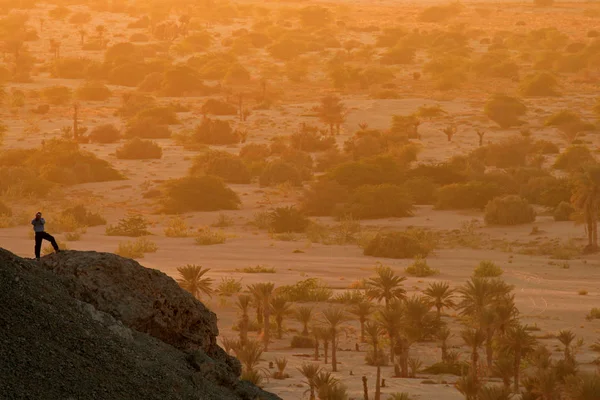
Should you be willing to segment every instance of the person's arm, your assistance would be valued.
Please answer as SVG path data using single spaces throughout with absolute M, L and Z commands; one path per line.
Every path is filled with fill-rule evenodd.
M 45 219 L 44 218 L 40 218 L 40 223 L 41 225 L 45 225 Z
M 38 220 L 34 219 L 31 221 L 31 224 L 35 226 L 36 225 L 36 221 Z

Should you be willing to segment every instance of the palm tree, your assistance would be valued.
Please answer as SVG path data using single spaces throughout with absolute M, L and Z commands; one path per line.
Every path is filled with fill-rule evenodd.
M 380 365 L 379 348 L 379 341 L 381 336 L 385 333 L 380 324 L 374 322 L 368 321 L 365 325 L 365 329 L 366 337 L 373 347 L 373 355 L 374 365 Z
M 342 308 L 336 307 L 329 307 L 322 312 L 324 318 L 324 322 L 328 329 L 331 334 L 332 350 L 332 371 L 337 373 L 337 345 L 336 341 L 339 330 L 342 324 L 348 320 L 346 313 Z
M 332 385 L 322 385 L 318 390 L 320 400 L 348 400 L 347 390 L 346 386 L 339 383 L 336 383 Z
M 394 362 L 395 340 L 399 333 L 402 325 L 403 315 L 402 309 L 397 307 L 392 308 L 385 308 L 380 311 L 377 316 L 377 320 L 381 327 L 387 334 L 389 339 L 390 345 L 390 360 L 392 364 L 396 364 Z
M 408 377 L 408 363 L 409 359 L 410 349 L 412 342 L 408 336 L 404 335 L 399 335 L 394 341 L 394 352 L 398 355 L 399 361 L 398 359 L 400 370 L 398 370 L 398 364 L 394 364 L 395 376 L 399 376 L 404 378 Z
M 211 287 L 213 280 L 212 278 L 202 277 L 211 269 L 203 269 L 203 267 L 198 265 L 190 264 L 176 268 L 180 275 L 180 277 L 176 282 L 184 289 L 191 293 L 194 297 L 199 298 L 201 292 L 211 297 L 213 291 Z
M 264 317 L 263 300 L 261 296 L 261 293 L 259 289 L 258 284 L 247 285 L 247 287 L 252 296 L 252 300 L 253 304 L 256 309 L 256 319 L 259 327 L 258 329 L 258 333 L 262 333 L 262 326 L 264 323 Z
M 314 361 L 318 361 L 319 359 L 319 341 L 323 339 L 324 329 L 318 325 L 314 325 L 312 328 L 312 334 L 314 338 L 315 344 Z
M 470 348 L 471 352 L 471 378 L 474 385 L 477 386 L 478 384 L 478 375 L 477 371 L 478 369 L 479 355 L 478 350 L 482 345 L 485 338 L 485 334 L 481 330 L 477 329 L 466 329 L 461 332 L 461 336 L 466 345 Z
M 579 376 L 575 376 L 568 379 L 567 384 L 567 391 L 570 400 L 595 400 L 600 398 L 600 375 L 597 374 L 593 375 L 586 374 Z
M 503 352 L 510 352 L 514 358 L 514 392 L 518 394 L 519 388 L 519 384 L 520 366 L 522 358 L 532 351 L 536 342 L 535 338 L 532 337 L 526 327 L 528 326 L 518 325 L 507 330 L 506 334 L 502 341 L 501 345 Z
M 594 252 L 598 251 L 598 235 L 597 230 L 598 212 L 600 205 L 600 164 L 595 164 L 584 167 L 582 172 L 578 175 L 575 181 L 575 187 L 571 199 L 573 206 L 582 212 L 586 226 L 588 237 L 588 244 L 586 247 L 586 252 Z
M 407 279 L 404 277 L 397 276 L 389 266 L 378 265 L 375 270 L 377 275 L 368 279 L 366 283 L 367 290 L 366 294 L 371 299 L 375 299 L 378 301 L 384 300 L 386 308 L 389 307 L 390 302 L 394 300 L 403 300 L 406 296 L 406 292 L 401 284 Z
M 485 343 L 486 357 L 488 370 L 492 369 L 493 359 L 493 341 L 496 330 L 498 320 L 497 315 L 495 308 L 491 307 L 487 307 L 487 308 L 483 310 L 480 321 L 481 328 L 484 333 L 485 337 Z
M 239 294 L 235 305 L 239 308 L 242 313 L 242 316 L 238 325 L 239 329 L 240 338 L 240 342 L 242 346 L 247 342 L 248 338 L 249 319 L 248 312 L 251 301 L 251 297 L 246 294 Z
M 308 326 L 312 319 L 314 310 L 313 307 L 307 306 L 299 306 L 295 311 L 295 318 L 301 323 L 303 327 L 302 334 L 304 336 L 308 336 L 309 334 Z
M 479 388 L 477 396 L 477 400 L 509 400 L 512 398 L 512 394 L 509 389 L 499 386 L 483 386 Z
M 465 316 L 473 320 L 478 321 L 484 309 L 493 301 L 493 294 L 492 287 L 489 279 L 483 278 L 471 277 L 471 279 L 462 287 L 458 291 L 461 295 L 461 300 L 457 306 L 460 311 L 460 315 Z
M 339 380 L 332 375 L 331 372 L 321 370 L 313 377 L 313 381 L 315 386 L 318 392 L 323 386 L 333 386 L 339 383 Z
M 310 400 L 315 400 L 315 389 L 316 389 L 314 380 L 321 370 L 321 368 L 316 364 L 308 363 L 300 365 L 302 366 L 296 369 L 302 374 L 305 379 L 304 383 L 309 386 L 310 396 Z
M 233 349 L 237 357 L 240 361 L 242 365 L 245 372 L 249 372 L 254 370 L 258 365 L 261 360 L 262 355 L 263 351 L 263 347 L 261 343 L 257 341 L 253 340 L 248 340 L 245 345 L 235 346 Z
M 330 130 L 330 134 L 334 134 L 334 127 L 336 127 L 339 135 L 339 127 L 344 120 L 344 110 L 345 108 L 339 97 L 334 95 L 328 95 L 321 99 L 321 104 L 317 109 L 318 115 L 322 122 L 329 126 Z
M 419 296 L 414 295 L 407 299 L 402 303 L 400 304 L 404 310 L 404 314 L 405 322 L 404 331 L 411 341 L 417 341 L 425 339 L 427 337 L 433 337 L 441 326 L 442 322 L 436 318 L 431 311 L 431 307 L 426 300 Z
M 571 360 L 572 354 L 571 349 L 571 345 L 573 341 L 576 337 L 574 333 L 570 330 L 561 330 L 557 336 L 557 338 L 564 347 L 564 360 L 567 361 Z
M 371 315 L 373 311 L 373 304 L 367 301 L 363 301 L 353 306 L 349 311 L 351 313 L 357 316 L 359 320 L 361 328 L 361 342 L 365 343 L 365 323 L 370 315 Z
M 452 336 L 451 333 L 450 329 L 446 327 L 444 327 L 439 330 L 437 337 L 441 342 L 441 346 L 442 360 L 444 363 L 448 361 L 448 347 L 447 343 L 449 338 Z
M 282 329 L 283 321 L 284 317 L 290 315 L 292 312 L 291 305 L 285 298 L 281 296 L 271 298 L 271 309 L 275 318 L 276 323 L 277 327 L 277 338 L 280 339 L 282 338 Z
M 437 312 L 437 319 L 439 320 L 441 317 L 441 310 L 444 308 L 454 308 L 456 305 L 453 299 L 454 294 L 454 290 L 450 288 L 449 282 L 432 282 L 428 287 L 423 293 L 429 301 L 430 305 L 436 308 Z
M 258 298 L 262 299 L 263 320 L 264 324 L 263 329 L 263 334 L 264 352 L 268 351 L 268 346 L 270 339 L 270 310 L 271 312 L 270 302 L 273 291 L 275 287 L 274 283 L 268 282 L 258 283 L 254 285 L 254 290 Z
M 495 360 L 492 369 L 492 373 L 496 376 L 502 379 L 505 388 L 510 390 L 510 381 L 514 374 L 514 361 L 509 357 L 504 355 L 499 358 Z

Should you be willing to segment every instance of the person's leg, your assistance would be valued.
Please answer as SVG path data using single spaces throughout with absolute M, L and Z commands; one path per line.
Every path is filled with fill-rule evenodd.
M 36 232 L 35 235 L 35 255 L 36 259 L 39 259 L 40 257 L 40 253 L 43 236 L 38 232 Z
M 43 238 L 51 243 L 52 247 L 54 248 L 55 252 L 59 252 L 59 248 L 57 243 L 54 237 L 46 232 L 43 232 Z

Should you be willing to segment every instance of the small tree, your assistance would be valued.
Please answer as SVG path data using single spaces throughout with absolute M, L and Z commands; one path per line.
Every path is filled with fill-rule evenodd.
M 486 103 L 484 109 L 485 114 L 493 121 L 497 123 L 502 128 L 508 128 L 512 126 L 518 125 L 522 122 L 518 119 L 522 116 L 526 114 L 527 108 L 523 102 L 516 98 L 501 94 L 495 94 Z
M 334 134 L 334 126 L 336 129 L 338 135 L 339 133 L 340 126 L 344 121 L 344 114 L 345 108 L 339 97 L 334 95 L 328 95 L 321 99 L 321 104 L 316 109 L 316 110 L 321 121 L 329 126 L 331 134 Z
M 291 304 L 287 301 L 285 297 L 281 296 L 271 298 L 270 306 L 274 316 L 277 327 L 277 338 L 280 339 L 282 338 L 283 328 L 283 322 L 284 318 L 292 313 Z
M 455 125 L 451 125 L 443 129 L 444 134 L 448 137 L 447 138 L 448 142 L 451 142 L 453 137 L 456 133 L 457 132 L 457 128 Z
M 188 264 L 188 265 L 176 268 L 180 275 L 180 278 L 176 280 L 181 287 L 191 293 L 194 297 L 199 298 L 200 294 L 203 293 L 211 296 L 213 292 L 211 286 L 214 279 L 205 277 L 203 276 L 211 269 L 203 269 L 203 267 L 198 265 Z
M 485 133 L 485 131 L 479 130 L 477 130 L 476 133 L 479 139 L 479 145 L 480 147 L 483 146 L 483 141 Z

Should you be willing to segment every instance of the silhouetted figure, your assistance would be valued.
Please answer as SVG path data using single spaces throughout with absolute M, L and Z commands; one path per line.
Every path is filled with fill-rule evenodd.
M 40 252 L 43 239 L 50 242 L 56 253 L 60 251 L 57 243 L 54 237 L 49 234 L 45 231 L 45 221 L 42 215 L 39 211 L 34 218 L 31 223 L 33 227 L 35 234 L 35 255 L 36 259 L 40 260 Z

